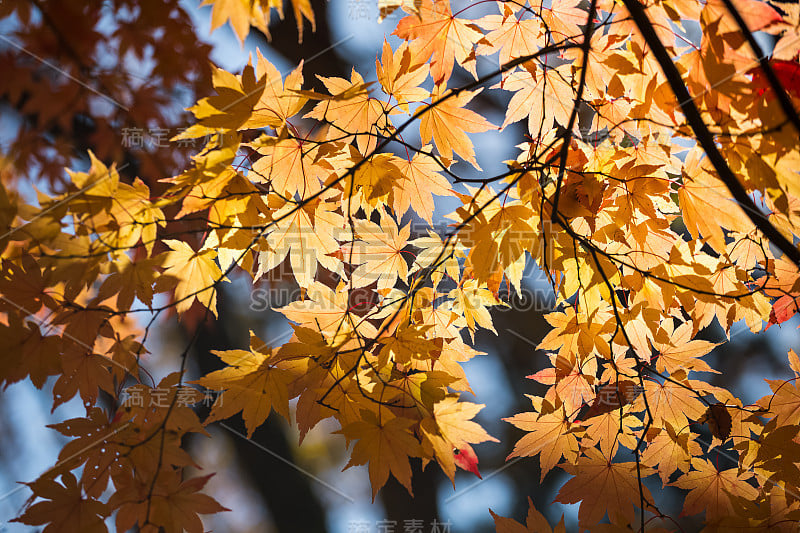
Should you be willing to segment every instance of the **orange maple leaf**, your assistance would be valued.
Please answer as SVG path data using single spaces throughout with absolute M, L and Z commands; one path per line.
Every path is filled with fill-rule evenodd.
M 571 423 L 562 408 L 542 414 L 534 412 L 521 413 L 503 420 L 529 433 L 519 440 L 507 460 L 517 457 L 532 456 L 539 455 L 541 470 L 541 480 L 563 457 L 569 462 L 573 462 L 578 458 L 579 448 L 577 433 L 583 429 L 579 424 Z
M 473 47 L 482 37 L 482 32 L 473 24 L 469 24 L 453 16 L 449 0 L 423 0 L 417 14 L 412 14 L 400 20 L 393 35 L 410 41 L 413 54 L 423 61 L 431 57 L 431 73 L 436 85 L 441 85 L 450 78 L 454 61 L 476 76 Z
M 679 478 L 672 485 L 689 490 L 685 500 L 682 515 L 689 516 L 705 511 L 706 523 L 712 523 L 734 513 L 735 509 L 731 500 L 732 496 L 740 496 L 750 500 L 755 499 L 759 491 L 745 481 L 753 477 L 753 473 L 748 471 L 740 472 L 738 468 L 733 468 L 719 472 L 711 461 L 701 458 L 693 458 L 691 464 L 692 470 Z
M 452 159 L 453 152 L 457 153 L 479 170 L 481 170 L 477 163 L 472 143 L 467 134 L 486 131 L 494 126 L 479 114 L 464 108 L 480 91 L 464 91 L 453 97 L 442 99 L 446 94 L 437 91 L 432 94 L 433 103 L 426 113 L 422 116 L 420 123 L 420 133 L 423 143 L 428 143 L 432 138 L 440 153 L 447 159 Z
M 563 486 L 556 497 L 556 501 L 570 504 L 580 502 L 579 516 L 579 528 L 590 528 L 600 522 L 608 512 L 613 524 L 622 521 L 628 524 L 633 523 L 635 516 L 634 505 L 639 505 L 640 493 L 637 478 L 637 466 L 635 462 L 612 462 L 612 458 L 605 455 L 593 447 L 586 450 L 586 455 L 579 458 L 576 465 L 562 465 L 564 469 L 575 476 Z M 642 487 L 644 501 L 651 501 L 651 496 L 647 487 Z M 651 469 L 642 467 L 641 472 L 642 478 L 652 473 Z

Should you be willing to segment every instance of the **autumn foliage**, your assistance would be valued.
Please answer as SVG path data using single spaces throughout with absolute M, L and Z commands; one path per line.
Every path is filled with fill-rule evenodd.
M 195 464 L 182 439 L 218 421 L 241 415 L 250 435 L 274 411 L 299 427 L 301 437 L 324 419 L 333 419 L 350 447 L 350 465 L 367 465 L 374 496 L 391 475 L 411 491 L 411 459 L 437 464 L 452 481 L 458 467 L 477 473 L 478 444 L 496 440 L 473 420 L 483 406 L 460 398 L 471 389 L 461 364 L 480 354 L 471 344 L 478 329 L 494 331 L 491 311 L 521 287 L 526 267 L 534 264 L 548 276 L 556 302 L 541 349 L 549 355 L 529 378 L 549 388 L 542 396 L 530 395 L 531 409 L 506 420 L 524 432 L 509 457 L 538 457 L 543 478 L 556 468 L 570 474 L 555 500 L 579 505 L 579 528 L 601 531 L 676 531 L 676 521 L 661 511 L 656 486 L 682 488 L 683 515 L 704 514 L 708 531 L 794 531 L 800 518 L 800 361 L 793 351 L 787 357 L 795 379 L 769 382 L 772 392 L 751 406 L 707 379 L 715 370 L 703 359 L 716 345 L 698 337 L 715 321 L 727 332 L 740 320 L 754 333 L 790 319 L 798 309 L 800 213 L 800 11 L 795 3 L 711 0 L 501 2 L 483 17 L 445 0 L 404 3 L 406 13 L 376 56 L 374 72 L 320 80 L 325 90 L 311 88 L 302 63 L 285 75 L 259 54 L 238 74 L 212 67 L 213 93 L 189 107 L 195 121 L 171 141 L 201 140 L 187 168 L 168 168 L 157 183 L 121 178 L 112 149 L 62 177 L 63 187 L 26 202 L 23 164 L 9 170 L 0 190 L 0 383 L 29 379 L 38 388 L 54 375 L 53 407 L 80 396 L 87 414 L 52 427 L 70 439 L 53 467 L 28 485 L 34 494 L 17 521 L 58 531 L 105 531 L 110 516 L 119 531 L 203 531 L 199 515 L 227 510 L 201 491 L 209 476 L 186 478 L 183 470 Z M 166 315 L 197 324 L 216 314 L 219 286 L 236 279 L 266 284 L 278 270 L 301 290 L 299 298 L 277 310 L 293 325 L 292 338 L 271 346 L 253 333 L 249 350 L 217 351 L 224 368 L 187 382 L 186 362 L 157 384 L 148 373 L 150 332 Z M 467 166 L 482 169 L 470 133 L 497 131 L 521 120 L 528 131 L 503 173 L 466 173 Z M 241 40 L 253 26 L 266 32 L 270 9 L 281 3 L 208 0 L 214 29 L 229 20 Z M 564 522 L 552 527 L 532 504 L 526 525 L 493 514 L 499 532 L 564 531 Z M 482 91 L 495 91 L 509 98 L 502 124 L 470 108 Z M 749 38 L 757 30 L 777 39 L 772 56 L 762 60 Z M 291 0 L 299 30 L 315 20 L 308 1 Z M 191 408 L 209 391 L 218 398 L 204 420 Z M 452 205 L 447 228 L 433 222 L 441 199 Z M 721 449 L 739 464 L 721 471 L 711 457 Z

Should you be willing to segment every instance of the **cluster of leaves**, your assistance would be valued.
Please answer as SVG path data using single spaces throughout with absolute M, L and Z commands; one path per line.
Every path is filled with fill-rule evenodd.
M 208 60 L 211 46 L 198 41 L 190 16 L 177 0 L 170 0 L 147 6 L 128 0 L 74 2 L 9 0 L 0 5 L 0 19 L 5 23 L 0 64 L 7 75 L 0 78 L 0 105 L 19 112 L 19 121 L 9 120 L 7 128 L 17 130 L 3 151 L 4 180 L 39 175 L 58 188 L 62 180 L 64 167 L 73 164 L 75 156 L 92 147 L 101 160 L 136 163 L 134 175 L 145 177 L 164 176 L 177 166 L 187 164 L 191 147 L 166 143 L 176 128 L 185 126 L 187 117 L 174 111 L 175 100 L 186 100 L 186 106 L 205 93 L 211 81 Z M 157 138 L 134 139 L 129 133 L 157 133 Z M 11 164 L 15 172 L 6 171 Z
M 774 393 L 751 405 L 697 377 L 714 370 L 701 358 L 715 346 L 695 337 L 716 320 L 727 333 L 742 319 L 753 332 L 788 319 L 796 311 L 800 288 L 796 249 L 773 253 L 770 232 L 792 239 L 800 222 L 800 139 L 793 104 L 800 9 L 780 3 L 780 11 L 755 0 L 692 2 L 615 2 L 610 0 L 498 3 L 498 12 L 474 20 L 453 15 L 449 0 L 422 0 L 395 28 L 400 46 L 384 45 L 375 67 L 379 89 L 354 70 L 350 79 L 323 78 L 327 94 L 303 89 L 303 64 L 284 77 L 261 55 L 239 75 L 213 69 L 214 94 L 190 108 L 197 122 L 174 140 L 208 138 L 187 171 L 163 180 L 168 189 L 156 197 L 140 179 L 128 184 L 94 155 L 88 172 L 70 172 L 70 190 L 26 206 L 12 189 L 2 189 L 0 309 L 0 344 L 5 352 L 0 377 L 6 384 L 28 378 L 38 387 L 55 374 L 54 407 L 79 395 L 88 415 L 54 426 L 71 440 L 54 467 L 29 485 L 38 499 L 17 520 L 104 531 L 103 520 L 115 511 L 118 530 L 201 530 L 198 515 L 223 509 L 199 492 L 207 478 L 180 479 L 192 460 L 180 446 L 183 435 L 240 413 L 250 434 L 274 411 L 290 419 L 290 399 L 301 434 L 330 417 L 353 447 L 349 465 L 368 464 L 374 495 L 391 474 L 411 491 L 410 457 L 437 463 L 452 480 L 457 466 L 478 472 L 472 445 L 493 439 L 473 419 L 482 406 L 459 399 L 470 387 L 460 364 L 479 354 L 467 342 L 479 328 L 493 330 L 489 307 L 502 305 L 502 288 L 520 288 L 526 264 L 535 262 L 551 279 L 557 307 L 546 317 L 552 328 L 539 347 L 549 353 L 549 366 L 529 377 L 549 387 L 543 397 L 531 396 L 532 410 L 507 420 L 526 432 L 511 456 L 539 456 L 543 476 L 557 466 L 572 476 L 557 495 L 560 502 L 579 503 L 579 527 L 623 530 L 650 525 L 668 529 L 672 523 L 642 481 L 648 476 L 686 491 L 683 514 L 703 513 L 709 529 L 785 529 L 800 520 L 799 387 L 795 379 L 771 384 Z M 294 336 L 281 346 L 269 346 L 253 334 L 250 349 L 217 352 L 227 366 L 194 382 L 222 394 L 202 424 L 190 407 L 200 396 L 177 372 L 155 385 L 141 365 L 148 333 L 157 317 L 171 308 L 183 317 L 215 313 L 218 285 L 237 275 L 256 283 L 278 268 L 288 268 L 303 297 L 277 310 L 293 323 Z M 526 119 L 529 138 L 500 175 L 467 179 L 454 172 L 464 162 L 480 169 L 469 134 L 499 128 L 466 105 L 490 82 L 493 90 L 512 93 L 502 127 Z M 775 68 L 762 77 L 748 28 L 779 35 Z M 214 9 L 215 26 L 229 15 L 241 38 L 247 30 L 240 2 L 217 2 Z M 449 232 L 433 230 L 434 195 L 456 203 Z M 496 516 L 500 531 L 550 531 L 542 516 L 532 507 L 526 526 Z M 692 99 L 681 100 L 658 52 L 666 54 Z M 715 448 L 737 459 L 738 466 L 720 472 L 711 458 Z M 119 400 L 123 392 L 167 398 L 141 406 Z M 735 186 L 759 195 L 764 211 L 736 197 Z M 474 76 L 475 82 L 453 87 L 455 64 Z M 115 399 L 111 413 L 95 406 L 101 390 Z M 414 215 L 431 226 L 425 234 L 410 235 Z M 496 62 L 491 73 L 478 77 L 477 61 Z M 170 303 L 154 306 L 155 293 L 167 293 Z M 713 434 L 708 443 L 697 429 L 704 423 Z M 790 353 L 790 366 L 800 377 L 800 362 Z M 697 27 L 701 37 L 691 41 L 685 29 Z M 721 153 L 724 167 L 703 152 Z M 114 495 L 102 501 L 110 480 Z

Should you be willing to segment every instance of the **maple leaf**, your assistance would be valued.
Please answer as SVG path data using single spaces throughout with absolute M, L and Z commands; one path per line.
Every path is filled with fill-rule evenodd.
M 276 8 L 281 19 L 284 17 L 282 3 L 278 3 L 273 0 L 204 0 L 203 5 L 213 5 L 211 28 L 212 32 L 229 20 L 237 36 L 243 45 L 245 40 L 250 31 L 251 25 L 257 28 L 269 38 L 270 34 L 268 25 L 271 8 Z M 304 18 L 312 24 L 312 31 L 315 31 L 315 18 L 309 0 L 290 0 L 297 26 L 299 42 L 302 42 L 303 34 Z
M 408 242 L 421 250 L 416 256 L 409 273 L 425 269 L 430 269 L 430 278 L 435 288 L 444 278 L 445 274 L 454 280 L 460 278 L 461 271 L 457 259 L 458 245 L 447 246 L 437 234 L 428 229 L 428 235 Z
M 347 261 L 359 266 L 351 273 L 350 279 L 355 287 L 360 287 L 377 282 L 377 290 L 382 291 L 393 288 L 398 278 L 405 279 L 408 274 L 408 266 L 403 252 L 410 234 L 409 225 L 399 229 L 391 217 L 386 217 L 380 225 L 367 221 L 357 221 L 354 228 L 359 240 L 342 246 L 342 257 Z
M 220 505 L 214 498 L 199 492 L 213 475 L 192 478 L 182 481 L 179 472 L 165 472 L 154 481 L 153 485 L 134 479 L 128 479 L 109 500 L 109 505 L 117 507 L 116 526 L 119 531 L 126 531 L 137 525 L 144 531 L 163 531 L 167 533 L 180 533 L 184 531 L 191 533 L 202 533 L 204 529 L 199 515 L 216 513 L 230 510 Z M 152 497 L 146 498 L 150 491 Z
M 333 210 L 337 207 L 329 203 L 308 204 L 299 209 L 292 203 L 287 202 L 274 211 L 275 222 L 272 230 L 267 236 L 264 249 L 259 254 L 259 265 L 255 277 L 257 279 L 283 262 L 287 255 L 297 284 L 304 288 L 312 288 L 318 263 L 333 271 L 340 271 L 341 267 L 336 259 L 329 255 L 339 250 L 339 244 L 334 236 L 337 229 L 342 229 L 344 218 Z
M 781 425 L 795 425 L 800 424 L 800 387 L 798 387 L 797 380 L 786 381 L 776 380 L 766 380 L 774 394 L 767 396 L 759 400 L 758 404 L 774 416 Z
M 324 121 L 328 121 L 341 131 L 348 133 L 347 139 L 351 135 L 356 137 L 356 144 L 361 154 L 369 154 L 377 144 L 377 136 L 387 131 L 390 127 L 386 105 L 378 99 L 370 97 L 368 90 L 370 83 L 365 83 L 363 77 L 353 68 L 350 81 L 340 78 L 319 78 L 334 98 L 323 98 L 305 117 Z
M 647 398 L 654 423 L 658 426 L 668 422 L 676 428 L 684 428 L 689 424 L 689 420 L 696 420 L 701 417 L 706 410 L 704 404 L 698 399 L 698 395 L 688 381 L 684 382 L 674 379 L 660 383 L 649 380 L 644 381 L 645 389 L 644 394 Z M 635 400 L 640 408 L 644 403 L 644 398 L 640 397 Z
M 133 385 L 125 390 L 128 397 L 123 404 L 123 413 L 116 422 L 131 420 L 143 427 L 160 431 L 164 429 L 171 435 L 179 437 L 188 432 L 196 432 L 207 435 L 197 415 L 191 406 L 204 399 L 204 395 L 196 389 L 180 385 L 181 373 L 176 371 L 164 377 L 157 385 L 152 387 L 141 384 Z M 148 442 L 153 439 L 146 435 L 142 436 L 139 431 L 136 436 Z M 178 462 L 174 465 L 187 466 Z M 155 442 L 155 446 L 161 445 Z
M 797 486 L 800 481 L 800 470 L 794 462 L 800 454 L 800 443 L 796 442 L 799 426 L 775 426 L 769 423 L 760 437 L 755 462 L 759 472 L 767 473 L 768 478 L 764 482 L 775 483 L 780 483 L 793 487 Z
M 395 98 L 403 111 L 408 113 L 409 109 L 408 102 L 420 102 L 430 96 L 430 92 L 420 86 L 429 75 L 429 65 L 414 55 L 405 41 L 393 52 L 388 42 L 384 40 L 381 59 L 379 62 L 376 58 L 376 70 L 378 79 L 385 93 Z
M 454 61 L 476 76 L 474 55 L 470 61 L 473 47 L 482 37 L 482 33 L 475 25 L 467 23 L 453 16 L 449 0 L 422 0 L 417 12 L 400 20 L 393 34 L 410 41 L 412 54 L 425 61 L 431 56 L 431 74 L 436 85 L 442 85 L 450 78 Z
M 131 464 L 126 456 L 128 449 L 125 442 L 133 429 L 129 421 L 111 421 L 102 409 L 94 407 L 89 412 L 86 418 L 73 418 L 60 423 L 47 426 L 59 431 L 63 435 L 76 438 L 66 444 L 59 454 L 62 469 L 73 468 L 78 465 L 83 465 L 80 483 L 87 495 L 98 499 L 107 488 L 109 478 L 113 473 L 115 477 L 131 468 Z
M 434 405 L 434 418 L 443 435 L 447 437 L 458 448 L 465 444 L 473 444 L 487 441 L 500 442 L 492 437 L 477 423 L 470 421 L 484 406 L 467 402 L 459 402 L 457 396 L 449 396 Z
M 0 381 L 7 385 L 29 377 L 34 386 L 41 388 L 45 383 L 48 376 L 60 374 L 62 369 L 59 351 L 60 337 L 52 335 L 43 335 L 41 329 L 35 324 L 24 324 L 21 317 L 17 314 L 8 314 L 8 324 L 0 324 L 0 349 L 7 355 L 0 360 Z
M 633 524 L 635 513 L 634 506 L 639 502 L 640 492 L 637 480 L 637 464 L 632 462 L 612 462 L 611 458 L 592 447 L 587 449 L 584 456 L 579 457 L 575 465 L 568 464 L 561 467 L 574 476 L 559 491 L 555 501 L 570 504 L 580 502 L 578 516 L 580 528 L 590 527 L 600 522 L 607 512 L 613 523 L 622 520 Z M 642 487 L 642 495 L 646 502 L 652 499 L 647 487 Z M 649 475 L 650 469 L 641 468 L 641 477 Z
M 699 456 L 701 452 L 700 444 L 694 440 L 695 438 L 691 432 L 685 430 L 680 433 L 667 422 L 661 432 L 651 440 L 640 456 L 642 463 L 648 466 L 657 467 L 657 471 L 663 483 L 667 483 L 672 475 L 677 469 L 686 474 L 690 469 L 692 457 Z
M 43 291 L 49 285 L 48 272 L 43 273 L 33 257 L 25 254 L 21 259 L 21 264 L 16 264 L 6 259 L 2 259 L 2 277 L 0 277 L 0 290 L 5 298 L 7 298 L 17 306 L 32 314 L 38 311 L 44 305 L 53 308 L 58 306 L 52 298 Z
M 53 479 L 44 477 L 28 484 L 33 491 L 34 495 L 46 499 L 29 506 L 22 515 L 11 521 L 31 525 L 47 525 L 42 532 L 51 533 L 62 531 L 78 531 L 92 533 L 101 533 L 109 531 L 104 523 L 104 518 L 108 515 L 109 510 L 107 505 L 95 499 L 83 497 L 75 476 L 70 473 L 63 473 L 61 477 L 61 485 Z
M 699 358 L 712 350 L 717 344 L 702 340 L 690 340 L 692 335 L 692 329 L 689 323 L 682 324 L 673 331 L 670 322 L 665 325 L 669 334 L 669 343 L 655 343 L 655 347 L 660 353 L 655 360 L 656 369 L 660 372 L 667 372 L 672 375 L 681 370 L 687 371 L 691 370 L 698 371 L 719 373 Z
M 722 227 L 736 231 L 747 232 L 752 228 L 751 223 L 739 206 L 732 200 L 726 187 L 719 181 L 710 175 L 698 160 L 700 154 L 698 150 L 693 150 L 687 158 L 685 169 L 686 174 L 683 185 L 679 191 L 680 204 L 682 209 L 684 224 L 696 239 L 703 235 L 716 250 L 725 250 L 725 241 Z M 715 217 L 704 216 L 711 210 L 720 214 Z
M 627 405 L 637 398 L 640 393 L 637 386 L 633 381 L 625 380 L 602 384 L 597 387 L 596 395 L 592 395 L 593 401 L 585 415 L 578 417 L 583 420 L 608 413 L 619 409 Z
M 176 312 L 182 313 L 188 310 L 196 299 L 216 316 L 216 284 L 220 281 L 227 280 L 214 260 L 217 254 L 216 250 L 208 249 L 195 251 L 186 242 L 175 240 L 162 241 L 172 249 L 167 252 L 162 265 L 166 270 L 156 282 L 157 292 L 174 289 L 174 296 L 176 303 Z
M 430 150 L 430 145 L 426 145 L 409 160 L 402 160 L 397 163 L 397 167 L 405 179 L 395 184 L 393 193 L 394 201 L 392 207 L 399 218 L 407 212 L 409 208 L 413 209 L 416 213 L 430 224 L 432 220 L 435 204 L 434 195 L 448 197 L 454 196 L 447 179 L 440 173 L 442 168 L 437 160 L 424 154 Z
M 234 148 L 231 144 L 215 146 L 216 148 L 209 151 L 207 155 L 196 159 L 196 168 L 170 180 L 179 187 L 186 186 L 191 188 L 184 198 L 181 211 L 176 218 L 205 209 L 214 204 L 216 199 L 226 198 L 226 189 L 236 187 L 232 184 L 241 177 L 234 169 L 228 166 L 232 163 L 235 156 Z
M 268 36 L 269 32 L 263 21 L 264 16 L 258 3 L 239 0 L 204 0 L 203 5 L 213 5 L 211 20 L 211 30 L 212 32 L 229 20 L 234 31 L 237 36 L 242 43 L 249 32 L 251 23 L 264 27 L 264 31 Z
M 526 64 L 524 69 L 514 71 L 505 76 L 501 83 L 493 87 L 513 92 L 513 96 L 509 102 L 501 129 L 526 117 L 528 129 L 533 134 L 546 132 L 554 121 L 563 126 L 567 126 L 571 110 L 569 99 L 564 99 L 562 95 L 572 91 L 571 87 L 558 67 L 545 68 Z
M 292 198 L 297 193 L 304 197 L 317 193 L 321 187 L 321 183 L 330 173 L 332 169 L 329 166 L 316 162 L 317 150 L 301 139 L 287 138 L 275 138 L 263 136 L 250 144 L 261 157 L 253 163 L 250 177 L 253 181 L 268 183 L 276 191 L 288 198 Z
M 585 421 L 586 427 L 585 437 L 581 440 L 583 446 L 592 443 L 598 444 L 602 453 L 608 456 L 613 456 L 620 445 L 632 450 L 637 446 L 636 432 L 642 425 L 639 418 L 627 412 L 627 409 L 618 409 L 601 414 Z
M 312 33 L 316 30 L 316 25 L 314 12 L 310 0 L 291 0 L 291 4 L 293 9 L 293 14 L 296 21 L 298 32 L 298 39 L 302 44 L 303 35 L 304 19 L 308 20 L 311 24 Z M 278 4 L 279 13 L 283 19 L 282 7 L 281 4 Z
M 775 59 L 770 59 L 769 64 L 780 82 L 781 86 L 793 97 L 800 99 L 800 62 Z M 752 77 L 754 87 L 759 95 L 764 95 L 765 100 L 769 101 L 774 99 L 776 96 L 769 83 L 763 70 L 759 67 L 755 67 L 748 72 Z
M 362 194 L 370 205 L 375 205 L 379 202 L 384 203 L 397 183 L 405 179 L 398 166 L 400 159 L 391 154 L 381 153 L 368 158 L 356 171 L 352 179 L 352 183 Z M 351 157 L 354 162 L 362 161 L 360 155 L 355 152 L 355 148 L 351 146 Z M 353 208 L 348 205 L 348 212 L 353 212 Z
M 420 123 L 420 133 L 423 143 L 428 143 L 432 138 L 440 154 L 447 159 L 451 159 L 454 152 L 472 164 L 476 169 L 481 170 L 477 163 L 472 143 L 466 134 L 486 131 L 494 126 L 479 114 L 464 108 L 480 91 L 464 91 L 455 96 L 443 100 L 447 93 L 437 91 L 432 94 L 432 104 L 427 112 L 422 117 Z
M 236 130 L 242 128 L 249 120 L 253 110 L 260 100 L 266 84 L 266 77 L 263 75 L 257 80 L 252 65 L 246 65 L 241 76 L 236 76 L 220 68 L 213 68 L 213 82 L 217 95 L 201 99 L 197 104 L 190 109 L 199 122 L 177 135 L 171 140 L 189 139 L 215 133 L 215 129 Z
M 427 359 L 437 357 L 441 352 L 442 344 L 440 339 L 433 340 L 427 339 L 426 332 L 430 327 L 407 326 L 398 328 L 392 335 L 378 339 L 382 346 L 380 354 L 379 363 L 382 367 L 390 360 L 401 365 L 411 364 L 415 359 Z
M 365 321 L 355 321 L 350 314 L 350 304 L 347 293 L 346 284 L 342 283 L 334 290 L 320 282 L 314 282 L 308 289 L 308 299 L 298 301 L 275 310 L 285 315 L 290 320 L 302 326 L 319 332 L 325 335 L 345 337 L 350 332 L 357 330 L 363 335 L 372 336 L 376 334 L 375 326 Z
M 351 458 L 345 468 L 369 463 L 369 475 L 372 487 L 373 502 L 377 491 L 387 482 L 390 472 L 412 495 L 410 456 L 420 456 L 420 446 L 410 429 L 414 421 L 400 417 L 392 417 L 384 413 L 384 420 L 380 420 L 372 412 L 366 412 L 363 420 L 349 424 L 337 432 L 345 435 L 348 442 L 357 439 L 352 451 Z
M 723 517 L 718 524 L 719 528 L 728 531 L 737 532 L 754 531 L 784 531 L 788 533 L 791 529 L 790 524 L 797 520 L 800 511 L 797 504 L 787 500 L 785 491 L 779 490 L 774 490 L 761 496 L 754 501 L 737 496 L 733 496 L 737 511 L 735 515 Z
M 747 28 L 751 31 L 765 30 L 768 26 L 782 21 L 781 15 L 767 3 L 759 0 L 733 0 L 732 4 L 745 22 Z M 720 0 L 710 0 L 705 7 L 703 16 L 707 16 L 709 20 L 716 20 L 720 21 L 720 32 L 739 32 L 739 27 L 728 12 L 727 6 Z
M 466 195 L 458 195 L 469 202 L 470 209 L 459 208 L 451 218 L 459 217 L 465 225 L 460 232 L 462 243 L 470 248 L 467 264 L 470 268 L 476 280 L 480 283 L 490 280 L 499 272 L 505 272 L 518 290 L 522 272 L 514 273 L 514 268 L 520 261 L 523 265 L 525 251 L 533 248 L 537 233 L 528 222 L 535 216 L 529 207 L 512 202 L 492 202 L 488 205 L 468 200 Z M 494 285 L 490 285 L 495 293 L 499 282 Z
M 110 394 L 115 394 L 112 376 L 109 370 L 109 360 L 98 354 L 88 352 L 83 343 L 79 344 L 72 342 L 62 355 L 61 360 L 61 373 L 53 388 L 53 410 L 58 406 L 79 394 L 84 403 L 88 406 L 94 406 L 101 389 Z
M 800 377 L 800 358 L 794 350 L 790 349 L 787 354 L 789 362 L 790 367 L 794 373 L 796 377 Z
M 752 501 L 759 492 L 745 481 L 753 477 L 752 472 L 741 472 L 736 468 L 719 471 L 712 462 L 701 458 L 693 458 L 691 462 L 692 470 L 682 476 L 672 484 L 683 489 L 689 490 L 684 503 L 682 514 L 689 516 L 705 511 L 707 523 L 713 523 L 735 512 L 732 501 L 732 496 L 739 496 Z
M 483 479 L 478 469 L 478 458 L 472 447 L 468 445 L 462 445 L 462 447 L 453 449 L 454 461 L 457 466 L 475 475 L 480 479 Z
M 577 432 L 582 429 L 579 424 L 571 423 L 565 414 L 563 409 L 556 409 L 549 412 L 531 412 L 518 414 L 503 420 L 529 433 L 519 440 L 507 460 L 518 457 L 539 455 L 541 470 L 541 479 L 564 458 L 571 464 L 578 458 L 579 449 Z
M 545 32 L 540 21 L 535 19 L 524 19 L 521 13 L 517 13 L 509 4 L 504 4 L 500 15 L 488 15 L 478 20 L 478 24 L 488 31 L 483 42 L 477 46 L 477 53 L 483 55 L 490 55 L 500 50 L 499 59 L 501 65 L 507 63 L 513 59 L 533 55 L 541 48 L 541 38 Z
M 113 463 L 111 467 L 118 470 L 118 475 L 113 475 L 114 486 L 117 491 L 129 478 L 136 477 L 148 483 L 140 495 L 139 501 L 145 501 L 149 492 L 150 480 L 159 477 L 162 473 L 191 466 L 197 466 L 187 451 L 181 448 L 183 436 L 186 432 L 181 424 L 173 423 L 172 418 L 189 419 L 188 413 L 184 412 L 178 417 L 173 417 L 167 401 L 166 406 L 142 410 L 126 405 L 124 414 L 121 419 L 127 421 L 132 420 L 132 432 L 126 433 L 126 439 L 121 443 L 123 452 L 127 452 L 127 458 L 118 465 Z M 143 395 L 148 401 L 163 402 L 160 394 Z M 195 416 L 193 432 L 204 433 L 202 426 Z M 184 408 L 193 415 L 191 408 Z M 166 429 L 164 425 L 169 425 L 171 429 Z M 136 390 L 131 392 L 136 396 Z M 138 415 L 139 421 L 134 420 Z
M 452 299 L 452 311 L 464 317 L 471 335 L 473 336 L 477 325 L 497 333 L 493 327 L 490 313 L 486 306 L 499 305 L 501 303 L 489 290 L 481 287 L 476 280 L 472 279 L 466 281 L 463 285 L 452 290 L 447 296 Z
M 262 92 L 249 117 L 241 128 L 262 128 L 266 126 L 276 128 L 284 125 L 288 119 L 300 112 L 305 105 L 308 99 L 297 92 L 301 88 L 303 81 L 302 71 L 303 65 L 302 63 L 284 78 L 276 67 L 262 56 L 259 49 L 257 53 L 256 77 L 260 79 L 264 76 L 267 81 Z
M 161 261 L 165 256 L 143 259 L 133 262 L 127 256 L 123 255 L 113 264 L 114 271 L 105 280 L 98 291 L 97 300 L 102 301 L 116 294 L 116 305 L 121 309 L 130 309 L 135 298 L 150 307 L 152 303 L 153 293 L 153 286 L 158 276 L 158 271 L 156 267 L 161 266 Z
M 565 412 L 571 415 L 578 412 L 585 403 L 594 400 L 596 400 L 586 417 L 601 413 L 594 405 L 598 404 L 597 398 L 603 396 L 603 406 L 609 405 L 613 410 L 613 402 L 608 402 L 608 395 L 603 395 L 603 388 L 599 388 L 597 396 L 589 381 L 593 381 L 592 373 L 594 364 L 584 369 L 577 361 L 572 362 L 563 357 L 555 357 L 555 368 L 547 368 L 526 377 L 547 385 L 552 385 L 545 397 L 551 404 L 555 404 L 559 401 L 563 402 Z
M 533 502 L 529 496 L 528 500 L 529 508 L 525 526 L 512 519 L 499 516 L 490 509 L 490 513 L 494 520 L 495 526 L 497 533 L 566 533 L 563 513 L 559 523 L 552 529 L 546 518 L 534 507 Z
M 217 397 L 205 422 L 206 425 L 218 420 L 226 419 L 241 411 L 247 430 L 247 438 L 251 437 L 255 429 L 263 423 L 273 409 L 289 421 L 288 386 L 293 377 L 289 371 L 274 366 L 276 361 L 270 349 L 261 343 L 261 348 L 248 351 L 243 350 L 211 351 L 228 365 L 226 368 L 212 372 L 193 382 L 215 391 L 223 391 Z
M 713 436 L 724 441 L 730 436 L 732 427 L 732 421 L 731 416 L 726 407 L 723 403 L 717 403 L 709 406 L 705 414 L 697 420 L 697 423 L 707 423 Z
M 488 434 L 481 426 L 471 420 L 483 406 L 465 402 L 459 402 L 457 395 L 450 395 L 435 404 L 433 408 L 433 418 L 422 419 L 421 426 L 422 433 L 425 438 L 423 449 L 428 442 L 433 448 L 439 463 L 454 484 L 454 466 L 458 466 L 480 477 L 478 469 L 478 458 L 470 444 L 488 441 L 499 442 Z
M 787 294 L 778 298 L 772 306 L 770 312 L 769 321 L 766 329 L 775 324 L 781 324 L 791 319 L 797 312 L 800 307 L 800 302 L 796 296 Z
M 573 38 L 580 33 L 580 27 L 586 23 L 586 13 L 585 9 L 581 7 L 579 0 L 554 0 L 548 7 L 548 3 L 537 0 L 529 4 L 531 7 L 542 19 L 546 28 L 554 35 L 556 35 L 560 38 Z M 621 27 L 620 31 L 625 31 Z

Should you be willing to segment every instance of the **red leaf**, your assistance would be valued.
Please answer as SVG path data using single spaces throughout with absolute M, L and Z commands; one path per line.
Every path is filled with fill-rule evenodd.
M 769 63 L 779 80 L 784 89 L 792 96 L 800 99 L 800 63 L 795 61 L 779 60 L 771 59 Z M 753 76 L 753 84 L 756 89 L 759 96 L 766 94 L 767 101 L 774 99 L 775 95 L 770 86 L 767 78 L 761 67 L 756 67 L 747 72 Z
M 796 298 L 790 295 L 784 295 L 775 302 L 770 312 L 770 317 L 766 329 L 775 324 L 780 324 L 790 319 L 797 313 L 799 304 L 796 299 Z
M 474 474 L 481 479 L 482 479 L 478 469 L 478 458 L 471 446 L 465 444 L 460 448 L 454 450 L 454 460 L 457 466 L 465 470 Z

